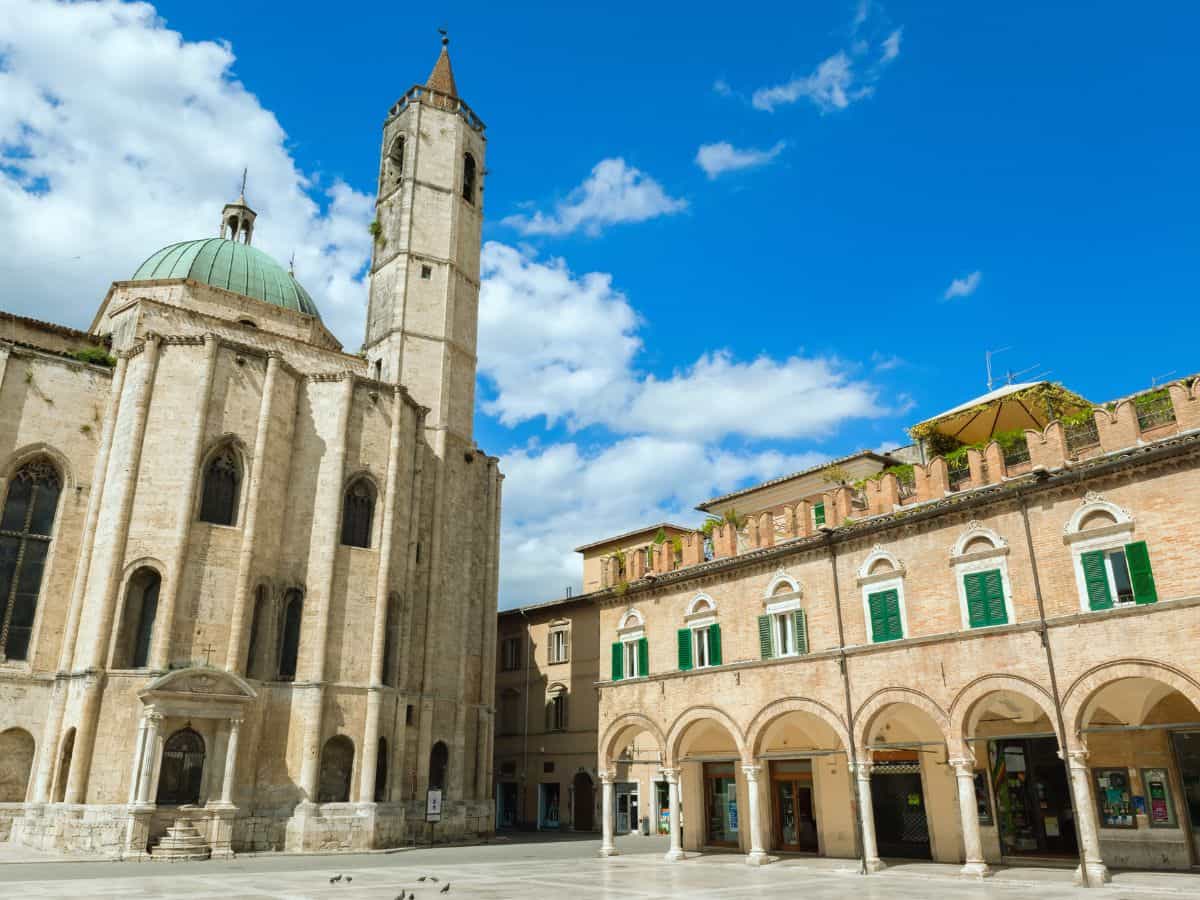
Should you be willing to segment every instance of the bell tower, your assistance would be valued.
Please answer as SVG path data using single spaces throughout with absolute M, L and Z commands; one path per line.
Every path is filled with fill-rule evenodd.
M 448 38 L 443 37 L 441 52 L 425 84 L 412 86 L 390 111 L 384 123 L 375 220 L 370 228 L 375 239 L 370 277 L 368 318 L 364 348 L 375 377 L 404 384 L 415 399 L 431 410 L 426 420 L 432 445 L 441 456 L 448 436 L 472 445 L 485 147 L 484 124 L 458 96 L 448 49 Z

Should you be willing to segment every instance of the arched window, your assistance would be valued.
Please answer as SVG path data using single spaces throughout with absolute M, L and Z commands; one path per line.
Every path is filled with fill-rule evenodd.
M 960 613 L 964 629 L 1006 625 L 1015 621 L 1011 587 L 1007 567 L 1008 544 L 998 532 L 973 519 L 960 535 L 951 551 L 951 563 L 955 574 L 960 602 Z
M 45 459 L 30 462 L 18 470 L 11 480 L 0 521 L 0 660 L 23 660 L 27 658 L 43 573 L 50 544 L 61 486 L 61 479 L 57 468 Z
M 23 803 L 26 799 L 30 774 L 34 757 L 35 743 L 31 734 L 21 728 L 11 728 L 0 733 L 0 803 Z
M 386 738 L 380 737 L 378 743 L 376 773 L 373 798 L 376 803 L 385 802 L 387 798 L 388 750 Z
M 199 802 L 205 756 L 205 745 L 202 737 L 189 727 L 174 733 L 165 743 L 160 771 L 156 803 L 160 806 L 195 804 Z
M 354 746 L 350 738 L 343 735 L 335 735 L 326 742 L 321 755 L 317 803 L 341 803 L 349 801 L 351 777 L 354 759 Z
M 567 727 L 567 698 L 565 686 L 556 683 L 547 690 L 546 713 L 546 731 L 565 731 Z
M 265 655 L 266 648 L 263 639 L 262 630 L 268 621 L 268 593 L 266 585 L 261 585 L 256 588 L 254 606 L 251 625 L 249 646 L 246 661 L 246 673 L 248 677 L 260 679 L 263 675 L 263 669 L 262 660 Z
M 365 478 L 358 478 L 347 489 L 344 498 L 341 540 L 343 545 L 366 548 L 370 547 L 375 497 L 375 492 L 369 480 Z
M 213 455 L 205 469 L 200 512 L 199 517 L 201 521 L 219 525 L 235 525 L 241 478 L 241 470 L 238 456 L 232 447 L 226 446 Z
M 303 596 L 299 590 L 290 590 L 285 596 L 284 608 L 281 629 L 278 676 L 280 681 L 292 681 L 296 676 L 303 607 Z
M 127 587 L 121 629 L 113 663 L 115 668 L 140 668 L 148 666 L 162 578 L 157 571 L 146 566 L 137 570 L 130 578 Z
M 432 747 L 430 753 L 429 778 L 429 789 L 445 790 L 448 765 L 448 747 L 444 742 L 438 741 Z
M 463 160 L 463 183 L 462 188 L 463 198 L 473 205 L 475 203 L 476 181 L 476 162 L 471 153 L 465 153 Z
M 63 739 L 58 770 L 53 792 L 54 803 L 64 803 L 72 761 L 76 730 L 73 726 L 66 733 Z
M 388 157 L 393 184 L 399 184 L 403 178 L 405 145 L 405 137 L 402 135 L 397 137 L 393 143 L 389 152 Z

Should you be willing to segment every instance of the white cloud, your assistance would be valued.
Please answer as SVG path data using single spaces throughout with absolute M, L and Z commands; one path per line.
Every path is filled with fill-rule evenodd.
M 943 300 L 949 300 L 961 297 L 969 297 L 977 290 L 982 278 L 982 271 L 976 270 L 961 278 L 955 278 L 944 292 Z
M 762 166 L 774 160 L 785 149 L 785 141 L 779 141 L 773 147 L 763 150 L 752 148 L 737 148 L 727 142 L 701 145 L 694 160 L 703 169 L 710 180 L 726 172 Z
M 743 452 L 722 450 L 691 441 L 637 435 L 598 449 L 570 442 L 520 448 L 502 457 L 501 466 L 506 475 L 504 499 L 505 525 L 502 534 L 502 606 L 512 606 L 560 597 L 566 585 L 579 589 L 580 558 L 572 548 L 600 538 L 664 520 L 696 526 L 703 517 L 692 508 L 698 501 L 734 489 L 747 481 L 760 481 L 818 464 L 829 457 L 820 453 Z
M 188 41 L 164 25 L 150 5 L 141 3 L 53 3 L 42 0 L 6 0 L 0 4 L 0 248 L 6 310 L 80 326 L 87 326 L 111 281 L 129 277 L 141 261 L 167 242 L 216 235 L 221 205 L 235 196 L 243 166 L 249 167 L 248 199 L 259 213 L 254 243 L 282 262 L 296 254 L 296 274 L 317 301 L 326 323 L 353 350 L 361 340 L 366 298 L 363 271 L 369 256 L 373 199 L 339 181 L 301 170 L 287 150 L 287 136 L 274 116 L 231 73 L 236 58 L 228 44 Z M 374 152 L 368 135 L 362 135 L 364 152 Z
M 778 106 L 791 104 L 803 99 L 808 99 L 823 112 L 845 109 L 854 101 L 869 95 L 872 90 L 870 85 L 854 88 L 856 76 L 849 56 L 843 51 L 839 51 L 818 65 L 817 69 L 810 75 L 793 79 L 783 84 L 758 89 L 754 91 L 751 101 L 754 108 L 766 111 L 774 111 Z
M 716 79 L 713 84 L 713 91 L 721 96 L 730 96 L 733 92 L 731 86 L 723 79 Z
M 509 427 L 545 416 L 548 426 L 561 422 L 574 431 L 595 424 L 618 434 L 651 434 L 715 442 L 730 434 L 758 438 L 822 438 L 846 420 L 884 414 L 874 385 L 857 379 L 836 359 L 796 355 L 780 361 L 766 356 L 741 362 L 725 351 L 702 354 L 695 363 L 665 379 L 640 374 L 636 368 L 639 319 L 625 296 L 613 288 L 610 274 L 573 275 L 561 259 L 538 260 L 533 251 L 490 242 L 484 248 L 480 327 L 480 372 L 495 391 L 483 409 Z
M 597 235 L 607 225 L 642 221 L 680 212 L 687 208 L 687 201 L 669 196 L 660 184 L 648 175 L 619 158 L 608 158 L 597 163 L 583 183 L 570 192 L 566 199 L 558 203 L 553 214 L 536 211 L 531 215 L 515 214 L 504 218 L 501 223 L 516 228 L 522 235 L 544 235 L 561 236 L 581 230 L 590 235 Z
M 902 29 L 896 29 L 888 35 L 881 45 L 882 49 L 881 62 L 889 62 L 895 59 L 899 55 L 902 35 Z

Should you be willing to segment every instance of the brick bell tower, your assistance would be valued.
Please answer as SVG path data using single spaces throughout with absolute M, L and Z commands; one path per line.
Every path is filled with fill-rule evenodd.
M 369 305 L 364 348 L 375 378 L 403 383 L 418 402 L 430 408 L 427 423 L 431 445 L 442 456 L 448 436 L 472 446 L 486 126 L 458 96 L 448 49 L 448 38 L 443 35 L 441 52 L 425 84 L 413 86 L 391 109 L 384 124 L 375 222 L 371 225 L 375 240 L 369 289 Z

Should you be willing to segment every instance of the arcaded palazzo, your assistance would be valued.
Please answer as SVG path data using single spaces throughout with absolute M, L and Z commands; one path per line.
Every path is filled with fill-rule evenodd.
M 107 292 L 87 333 L 3 314 L 0 325 L 0 839 L 82 853 L 194 856 L 266 849 L 368 848 L 492 830 L 491 744 L 501 474 L 472 438 L 485 143 L 484 125 L 458 96 L 445 47 L 427 83 L 408 90 L 385 118 L 365 348 L 345 353 L 295 275 L 253 246 L 257 218 L 244 196 L 224 207 L 215 237 L 169 244 Z M 440 822 L 426 821 L 429 790 L 444 792 Z

